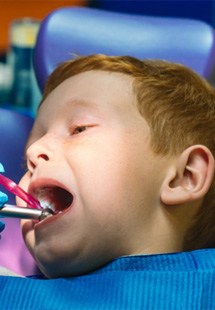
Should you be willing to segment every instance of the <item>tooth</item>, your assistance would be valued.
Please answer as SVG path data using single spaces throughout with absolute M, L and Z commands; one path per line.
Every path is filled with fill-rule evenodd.
M 45 201 L 40 200 L 40 203 L 41 207 L 45 209 L 46 208 L 48 208 L 52 210 L 53 211 L 55 211 L 54 205 L 49 202 L 44 200 Z

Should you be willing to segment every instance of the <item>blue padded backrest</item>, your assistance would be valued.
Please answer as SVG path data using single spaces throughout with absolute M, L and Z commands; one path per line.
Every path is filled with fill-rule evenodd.
M 24 161 L 24 150 L 25 144 L 31 128 L 33 124 L 33 118 L 11 110 L 0 108 L 0 138 L 1 142 L 0 161 L 3 165 L 5 169 L 5 176 L 10 178 L 17 183 L 25 172 Z M 11 203 L 15 202 L 14 196 L 8 193 Z M 0 191 L 2 188 L 0 185 Z
M 5 175 L 17 183 L 25 172 L 24 163 L 24 147 L 31 128 L 33 124 L 33 118 L 24 115 L 14 111 L 0 108 L 0 138 L 1 142 L 0 161 L 5 167 Z M 6 229 L 2 232 L 0 258 L 0 266 L 6 267 L 15 272 L 22 275 L 30 275 L 35 273 L 36 269 L 34 260 L 28 252 L 22 239 L 20 227 L 18 219 L 3 218 L 2 220 L 6 223 Z M 0 190 L 8 194 L 9 198 L 9 203 L 15 203 L 15 196 L 9 193 L 0 185 Z
M 116 13 L 89 8 L 68 7 L 53 11 L 42 23 L 35 49 L 34 56 L 34 65 L 37 78 L 40 87 L 42 90 L 47 77 L 57 65 L 68 59 L 74 57 L 74 54 L 83 55 L 98 53 L 102 53 L 110 55 L 129 55 L 141 58 L 162 59 L 171 61 L 181 63 L 193 69 L 203 76 L 209 79 L 212 72 L 215 60 L 215 43 L 214 30 L 206 23 L 199 21 L 186 19 L 142 16 Z

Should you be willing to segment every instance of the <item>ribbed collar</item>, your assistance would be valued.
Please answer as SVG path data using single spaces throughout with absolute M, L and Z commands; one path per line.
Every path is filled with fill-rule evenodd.
M 111 271 L 181 271 L 181 272 L 185 271 L 208 270 L 215 269 L 215 249 L 204 249 L 188 252 L 184 252 L 163 254 L 147 255 L 124 256 L 119 258 L 115 259 L 101 268 L 92 273 L 103 273 Z

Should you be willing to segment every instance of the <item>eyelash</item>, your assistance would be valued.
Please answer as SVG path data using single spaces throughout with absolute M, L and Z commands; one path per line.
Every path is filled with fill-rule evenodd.
M 86 125 L 81 125 L 80 126 L 76 126 L 74 129 L 73 127 L 72 134 L 75 135 L 79 134 L 86 130 L 87 127 L 90 127 Z
M 71 131 L 71 135 L 76 135 L 80 134 L 88 129 L 96 126 L 95 124 L 92 124 L 88 125 L 82 125 L 72 126 L 71 130 L 69 131 Z

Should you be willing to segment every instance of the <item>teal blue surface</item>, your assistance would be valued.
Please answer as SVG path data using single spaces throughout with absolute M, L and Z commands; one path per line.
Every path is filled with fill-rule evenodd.
M 0 163 L 0 173 L 5 172 L 3 165 Z

